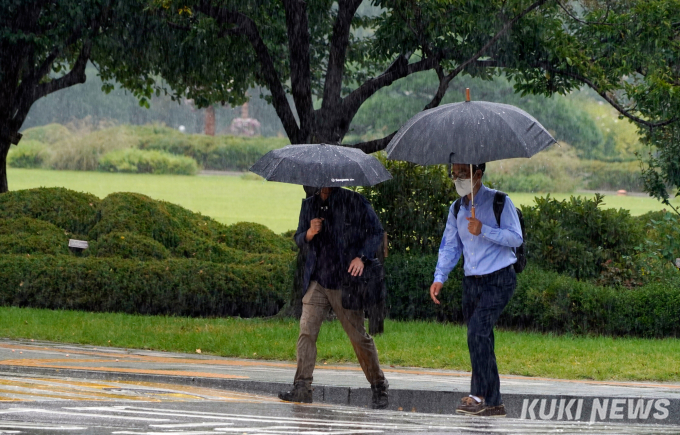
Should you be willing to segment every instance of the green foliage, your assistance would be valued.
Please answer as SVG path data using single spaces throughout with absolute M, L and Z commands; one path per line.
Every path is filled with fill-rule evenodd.
M 140 149 L 159 150 L 178 155 L 188 156 L 196 160 L 204 169 L 219 170 L 236 170 L 243 171 L 248 169 L 261 157 L 269 151 L 280 148 L 288 144 L 288 140 L 280 138 L 265 138 L 257 137 L 251 138 L 231 136 L 175 135 L 167 135 L 146 138 L 140 141 Z
M 591 161 L 593 162 L 584 162 L 583 166 L 587 170 L 586 183 L 586 188 L 592 190 L 618 190 L 622 189 L 627 191 L 638 192 L 642 191 L 644 186 L 643 181 L 641 177 L 640 166 L 639 162 L 610 163 Z
M 646 164 L 642 171 L 642 177 L 644 185 L 644 190 L 652 196 L 671 208 L 680 216 L 680 211 L 671 205 L 669 201 L 671 189 L 675 189 L 674 197 L 680 197 L 680 124 L 676 123 L 660 128 L 645 131 L 644 142 L 652 148 L 646 156 L 640 155 Z
M 68 244 L 68 237 L 63 230 L 48 222 L 27 217 L 19 217 L 14 219 L 0 218 L 0 254 L 4 255 L 11 254 L 34 254 L 69 255 Z
M 169 251 L 160 243 L 148 237 L 129 232 L 112 232 L 103 235 L 97 240 L 90 243 L 88 249 L 83 252 L 84 255 L 95 257 L 119 257 L 125 259 L 134 259 L 143 261 L 152 260 L 166 260 L 170 255 Z
M 634 248 L 641 243 L 643 235 L 641 226 L 637 220 L 631 217 L 627 210 L 602 209 L 603 197 L 599 195 L 592 199 L 571 196 L 570 201 L 558 201 L 548 196 L 542 198 L 536 197 L 536 207 L 522 207 L 527 233 L 528 261 L 542 267 L 572 276 L 580 279 L 597 278 L 603 269 L 603 264 L 609 260 L 616 262 L 620 261 L 622 256 L 630 256 L 635 252 Z
M 32 140 L 21 140 L 21 146 L 10 149 L 7 158 L 7 163 L 10 167 L 19 168 L 40 168 L 44 166 L 49 157 L 46 145 L 40 142 Z
M 388 235 L 390 249 L 397 252 L 420 253 L 432 253 L 437 252 L 446 223 L 449 208 L 457 197 L 453 183 L 449 180 L 445 166 L 421 166 L 404 162 L 390 161 L 380 156 L 381 161 L 392 175 L 393 179 L 370 187 L 363 187 L 359 190 L 371 203 Z
M 510 192 L 570 192 L 579 186 L 583 172 L 582 161 L 578 158 L 576 149 L 568 144 L 560 142 L 541 152 L 529 159 L 520 158 L 489 162 L 485 174 L 485 180 L 499 190 Z
M 195 175 L 198 171 L 198 166 L 195 160 L 189 157 L 181 156 L 176 156 L 166 152 L 151 150 L 127 149 L 123 149 L 109 152 L 103 155 L 99 160 L 99 170 L 110 172 L 144 173 L 161 174 Z
M 22 138 L 21 143 L 24 147 L 24 142 L 33 141 L 51 145 L 57 142 L 71 138 L 72 134 L 68 128 L 61 124 L 55 123 L 50 123 L 37 127 L 29 128 L 22 132 Z
M 48 222 L 74 235 L 86 235 L 95 223 L 97 218 L 97 210 L 100 204 L 100 199 L 90 194 L 77 192 L 62 188 L 37 188 L 25 190 L 9 192 L 0 195 L 0 219 L 12 219 L 22 217 L 28 217 Z
M 440 321 L 451 321 L 462 322 L 461 306 L 462 284 L 463 273 L 461 267 L 456 267 L 449 276 L 440 295 L 441 305 L 436 305 L 430 298 L 429 289 L 433 281 L 434 273 L 437 262 L 437 256 L 432 254 L 422 255 L 395 254 L 391 253 L 385 260 L 386 283 L 387 289 L 387 304 L 390 318 L 401 320 L 415 320 L 436 319 Z
M 517 286 L 515 294 L 499 319 L 499 325 L 514 329 L 561 333 L 623 335 L 650 337 L 677 336 L 680 332 L 680 324 L 676 321 L 680 314 L 680 273 L 676 272 L 662 281 L 648 283 L 641 287 L 629 290 L 616 287 L 599 286 L 589 281 L 582 281 L 556 272 L 544 270 L 531 263 L 517 278 Z M 428 294 L 437 260 L 436 255 L 413 256 L 391 255 L 386 260 L 389 314 L 390 318 L 399 320 L 432 319 L 462 322 L 462 272 L 459 266 L 454 269 L 440 294 L 440 306 L 435 305 Z
M 135 147 L 139 140 L 139 130 L 128 125 L 108 128 L 70 137 L 57 141 L 50 147 L 51 157 L 48 166 L 53 169 L 64 170 L 93 171 L 99 169 L 99 162 L 102 156 L 112 151 Z
M 542 173 L 534 173 L 529 175 L 501 175 L 491 176 L 485 181 L 492 183 L 496 189 L 506 192 L 530 192 L 534 193 L 545 192 L 549 192 L 559 190 L 557 183 L 547 175 Z
M 27 256 L 6 255 L 0 263 L 0 275 L 4 277 L 0 285 L 0 305 L 58 309 L 73 309 L 90 311 L 187 316 L 235 316 L 248 317 L 273 315 L 282 307 L 292 282 L 289 261 L 241 266 L 191 260 L 140 261 L 117 258 L 80 258 L 65 256 Z
M 254 223 L 241 222 L 227 227 L 225 231 L 221 233 L 218 239 L 231 248 L 253 253 L 272 254 L 290 254 L 295 246 L 296 246 L 291 235 L 290 237 L 280 236 L 276 234 L 263 225 Z

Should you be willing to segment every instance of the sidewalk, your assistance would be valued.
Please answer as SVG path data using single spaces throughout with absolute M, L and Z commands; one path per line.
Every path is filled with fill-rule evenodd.
M 199 355 L 49 343 L 0 339 L 0 374 L 5 373 L 96 379 L 163 382 L 273 395 L 291 386 L 296 364 L 289 362 L 248 360 Z M 605 421 L 680 425 L 680 384 L 627 382 L 574 381 L 501 375 L 502 394 L 510 419 Z M 470 373 L 456 371 L 410 368 L 382 367 L 390 383 L 390 409 L 432 413 L 453 413 L 461 397 L 469 391 Z M 315 371 L 314 402 L 366 407 L 370 402 L 370 387 L 357 364 L 341 365 L 318 365 Z

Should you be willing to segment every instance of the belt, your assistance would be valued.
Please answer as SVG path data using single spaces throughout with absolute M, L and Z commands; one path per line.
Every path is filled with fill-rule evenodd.
M 512 264 L 510 265 L 491 273 L 483 275 L 470 275 L 466 277 L 479 279 L 486 278 L 492 276 L 497 275 L 507 270 L 512 267 L 514 266 Z

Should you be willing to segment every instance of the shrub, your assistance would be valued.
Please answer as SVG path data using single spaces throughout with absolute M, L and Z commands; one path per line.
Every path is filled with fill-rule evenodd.
M 30 141 L 22 140 L 18 147 L 12 147 L 7 156 L 7 163 L 10 167 L 17 168 L 41 168 L 46 163 L 49 158 L 49 154 L 46 145 L 40 142 L 29 140 Z
M 404 162 L 386 160 L 383 155 L 378 155 L 381 161 L 392 175 L 392 179 L 374 186 L 360 188 L 359 192 L 363 194 L 372 205 L 389 237 L 389 248 L 396 252 L 423 253 L 433 253 L 437 252 L 446 223 L 449 208 L 457 197 L 453 184 L 448 178 L 447 171 L 444 165 L 432 166 L 421 166 Z
M 87 256 L 100 257 L 118 257 L 126 259 L 135 259 L 143 261 L 148 260 L 160 260 L 167 259 L 170 255 L 169 251 L 160 243 L 148 237 L 128 232 L 113 232 L 100 237 L 97 241 L 91 242 L 89 248 L 83 253 Z
M 65 139 L 70 139 L 72 135 L 68 128 L 60 124 L 54 123 L 27 129 L 22 132 L 22 139 L 20 144 L 24 145 L 24 141 L 35 141 L 46 144 L 53 144 Z
M 494 187 L 505 192 L 549 192 L 563 189 L 557 186 L 557 182 L 541 172 L 528 175 L 491 175 L 486 181 L 493 183 Z
M 195 159 L 203 168 L 213 170 L 236 170 L 243 171 L 248 169 L 261 157 L 269 151 L 283 147 L 289 143 L 287 139 L 279 138 L 265 138 L 259 137 L 251 138 L 231 136 L 218 136 L 214 137 L 202 135 L 166 135 L 164 136 L 150 136 L 140 141 L 139 147 L 143 149 L 164 151 L 173 154 L 186 156 Z
M 491 183 L 500 190 L 511 192 L 548 192 L 552 191 L 571 192 L 581 183 L 581 176 L 584 171 L 575 149 L 564 143 L 559 143 L 529 159 L 512 159 L 488 163 L 485 175 L 486 182 Z
M 55 143 L 51 148 L 51 157 L 48 165 L 51 169 L 93 171 L 99 168 L 99 159 L 106 153 L 116 150 L 135 147 L 139 143 L 139 138 L 135 128 L 128 126 L 119 126 L 96 131 L 85 135 L 65 138 Z
M 453 270 L 444 286 L 439 298 L 441 305 L 434 304 L 429 295 L 429 289 L 433 281 L 437 259 L 437 255 L 416 255 L 390 254 L 385 260 L 386 283 L 387 289 L 387 304 L 390 318 L 399 320 L 436 319 L 442 321 L 449 321 L 462 322 L 461 302 L 462 288 L 461 284 L 463 273 L 461 268 L 457 267 Z
M 208 217 L 192 212 L 174 204 L 154 200 L 144 195 L 133 193 L 115 193 L 106 197 L 101 203 L 98 214 L 99 220 L 89 233 L 90 238 L 96 240 L 107 234 L 114 232 L 122 233 L 127 232 L 150 238 L 158 242 L 171 251 L 174 255 L 189 258 L 199 258 L 212 261 L 227 262 L 247 261 L 242 253 L 234 251 L 243 251 L 254 254 L 283 254 L 291 256 L 294 242 L 274 233 L 263 225 L 252 223 L 240 223 L 228 226 L 219 223 Z
M 69 255 L 68 244 L 68 237 L 63 230 L 48 222 L 26 217 L 20 217 L 13 219 L 0 219 L 0 254 L 47 254 L 56 255 L 60 254 Z
M 99 170 L 111 172 L 142 173 L 165 174 L 194 175 L 198 172 L 198 166 L 195 160 L 189 157 L 177 156 L 165 152 L 134 149 L 122 149 L 109 152 L 100 157 L 98 166 Z
M 273 315 L 281 308 L 291 285 L 290 263 L 285 261 L 269 264 L 256 264 L 237 266 L 191 260 L 140 261 L 115 258 L 105 258 L 57 256 L 27 256 L 7 255 L 0 264 L 0 304 L 27 307 L 161 315 L 194 316 L 237 316 L 248 317 Z
M 601 209 L 603 197 L 599 194 L 593 199 L 573 197 L 569 200 L 558 201 L 548 196 L 536 199 L 536 207 L 522 207 L 527 231 L 528 260 L 547 269 L 567 274 L 580 279 L 589 278 L 597 278 L 603 269 L 603 264 L 609 260 L 616 262 L 620 261 L 622 256 L 629 256 L 635 253 L 635 247 L 641 243 L 643 235 L 639 221 L 632 217 L 627 210 Z
M 498 325 L 515 329 L 562 333 L 587 334 L 626 335 L 649 337 L 677 336 L 680 332 L 680 325 L 677 321 L 680 315 L 680 276 L 678 272 L 662 281 L 648 283 L 642 287 L 630 290 L 596 285 L 588 281 L 582 281 L 551 271 L 545 271 L 532 264 L 517 276 L 517 286 L 515 294 L 499 319 Z M 458 266 L 453 270 L 440 295 L 441 306 L 434 305 L 428 294 L 437 260 L 435 255 L 422 256 L 390 255 L 386 260 L 389 318 L 401 320 L 421 319 L 462 322 L 462 269 Z
M 266 254 L 266 253 L 285 254 L 291 254 L 295 245 L 292 237 L 288 238 L 278 235 L 270 230 L 264 225 L 253 223 L 240 222 L 229 226 L 219 235 L 218 240 L 232 248 L 248 252 Z
M 643 192 L 643 182 L 641 178 L 640 166 L 639 162 L 611 163 L 593 161 L 582 164 L 589 175 L 586 176 L 586 188 L 593 190 L 618 190 L 623 189 L 628 191 L 639 192 Z
M 29 217 L 48 222 L 75 235 L 82 235 L 87 234 L 95 223 L 97 218 L 97 212 L 100 202 L 98 198 L 91 194 L 77 192 L 63 188 L 37 188 L 32 189 L 6 192 L 0 196 L 0 219 L 9 219 L 23 217 Z

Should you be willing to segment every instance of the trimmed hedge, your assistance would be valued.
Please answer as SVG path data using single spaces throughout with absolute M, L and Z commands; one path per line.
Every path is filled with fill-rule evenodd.
M 96 196 L 86 193 L 77 192 L 63 188 L 37 188 L 25 190 L 11 191 L 0 195 L 0 219 L 10 219 L 22 217 L 29 217 L 51 223 L 57 227 L 75 235 L 87 234 L 97 220 L 97 210 L 101 202 Z
M 6 255 L 0 263 L 0 276 L 4 277 L 0 289 L 0 304 L 26 307 L 81 310 L 100 312 L 119 312 L 156 315 L 199 316 L 239 316 L 243 317 L 266 316 L 276 314 L 285 302 L 290 287 L 292 274 L 289 261 L 237 266 L 191 260 L 140 261 L 115 258 L 81 258 L 65 256 L 31 256 Z
M 84 256 L 101 257 L 117 257 L 125 259 L 135 259 L 143 261 L 150 260 L 163 260 L 170 257 L 170 253 L 162 244 L 151 238 L 129 232 L 112 232 L 102 236 L 97 240 L 91 243 L 87 250 L 83 251 Z
M 63 230 L 48 222 L 26 217 L 22 217 L 15 219 L 0 219 L 0 254 L 36 254 L 69 255 L 68 242 L 69 238 Z
M 99 170 L 109 172 L 138 173 L 167 174 L 190 175 L 195 175 L 198 171 L 198 166 L 195 160 L 189 157 L 182 156 L 178 156 L 165 152 L 134 149 L 123 149 L 109 152 L 100 157 L 99 162 Z
M 661 281 L 649 283 L 641 287 L 629 290 L 616 287 L 598 286 L 588 281 L 581 281 L 555 272 L 543 270 L 531 264 L 518 276 L 518 285 L 514 295 L 499 320 L 499 325 L 516 329 L 563 333 L 621 335 L 648 337 L 680 336 L 680 273 L 675 273 Z M 391 255 L 386 259 L 389 317 L 400 320 L 426 319 L 462 322 L 462 271 L 460 267 L 454 268 L 440 295 L 441 306 L 436 305 L 430 300 L 429 291 L 437 261 L 436 255 L 413 257 L 398 255 Z

